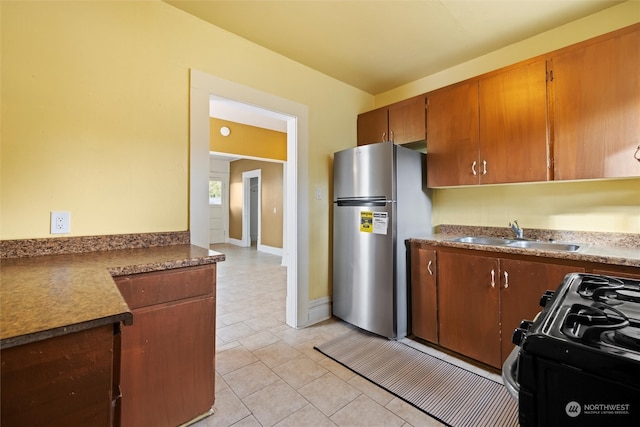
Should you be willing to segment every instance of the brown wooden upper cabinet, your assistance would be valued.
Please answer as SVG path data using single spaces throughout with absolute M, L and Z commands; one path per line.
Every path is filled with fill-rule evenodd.
M 459 83 L 427 93 L 427 183 L 428 187 L 603 178 L 640 177 L 640 50 L 640 23 L 629 27 Z
M 543 181 L 547 180 L 548 160 L 547 133 L 546 64 L 544 60 L 529 63 L 480 79 L 479 84 L 479 148 L 480 160 L 472 172 L 477 173 L 480 184 L 488 184 Z
M 640 23 L 618 32 L 612 37 L 599 38 L 590 43 L 562 51 L 552 57 L 550 72 L 551 112 L 554 134 L 554 179 L 562 180 L 640 176 L 640 83 Z
M 436 187 L 478 184 L 477 166 L 480 160 L 479 155 L 478 84 L 476 80 L 468 81 L 431 92 L 427 96 L 427 182 L 429 187 Z M 477 174 L 472 173 L 475 166 Z
M 403 144 L 425 140 L 425 101 L 424 96 L 419 96 L 358 115 L 357 122 L 357 145 L 364 145 L 387 141 L 393 141 L 397 144 Z
M 441 89 L 427 94 L 427 149 L 428 175 L 427 182 L 430 187 L 539 181 L 547 180 L 548 173 L 548 155 L 546 87 L 546 63 L 542 60 L 521 65 L 488 75 L 480 79 L 474 79 Z

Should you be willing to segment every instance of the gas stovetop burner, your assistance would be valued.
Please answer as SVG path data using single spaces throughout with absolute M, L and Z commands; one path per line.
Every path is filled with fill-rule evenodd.
M 570 338 L 590 343 L 596 343 L 600 341 L 602 332 L 617 330 L 628 327 L 630 323 L 626 316 L 621 312 L 606 304 L 598 303 L 589 306 L 580 304 L 573 304 L 567 314 L 563 323 L 562 332 Z
M 602 302 L 612 306 L 619 305 L 626 301 L 636 303 L 640 303 L 640 288 L 637 284 L 625 283 L 622 279 L 606 276 L 593 276 L 585 275 L 582 279 L 577 289 L 577 293 L 584 298 L 598 302 Z
M 621 290 L 616 290 L 617 299 L 636 303 L 640 303 L 640 290 L 627 289 L 623 289 Z
M 640 353 L 640 328 L 636 327 L 627 327 L 618 330 L 610 331 L 603 333 L 601 337 L 603 343 L 615 346 L 617 348 L 624 349 Z
M 581 289 L 583 286 L 587 288 L 606 286 L 624 285 L 624 283 L 621 279 L 608 276 L 604 276 L 600 275 L 599 276 L 589 275 L 586 274 L 581 276 Z
M 622 344 L 626 347 L 633 348 L 640 351 L 640 329 L 631 327 L 620 330 L 614 331 L 614 341 L 618 342 Z

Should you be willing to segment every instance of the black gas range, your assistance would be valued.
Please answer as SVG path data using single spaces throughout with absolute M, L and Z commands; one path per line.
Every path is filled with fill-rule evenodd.
M 640 426 L 640 280 L 592 274 L 573 273 L 566 276 L 556 291 L 547 291 L 542 297 L 540 303 L 543 308 L 534 321 L 523 321 L 513 335 L 514 349 L 503 365 L 503 377 L 506 387 L 518 401 L 520 426 Z

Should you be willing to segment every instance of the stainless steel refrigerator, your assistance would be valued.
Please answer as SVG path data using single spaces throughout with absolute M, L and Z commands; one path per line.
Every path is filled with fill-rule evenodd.
M 349 323 L 367 331 L 392 339 L 398 339 L 407 336 L 408 318 L 407 253 L 405 242 L 408 238 L 431 234 L 431 205 L 430 192 L 426 187 L 426 155 L 390 142 L 385 142 L 348 149 L 334 153 L 333 250 L 333 314 Z

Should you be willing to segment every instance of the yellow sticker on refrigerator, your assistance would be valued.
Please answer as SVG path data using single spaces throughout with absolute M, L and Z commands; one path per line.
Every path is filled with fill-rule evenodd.
M 360 216 L 360 230 L 361 232 L 372 233 L 373 231 L 373 212 L 367 211 L 361 211 Z
M 360 230 L 361 232 L 377 234 L 387 234 L 388 224 L 388 212 L 381 212 L 361 211 L 360 216 Z

